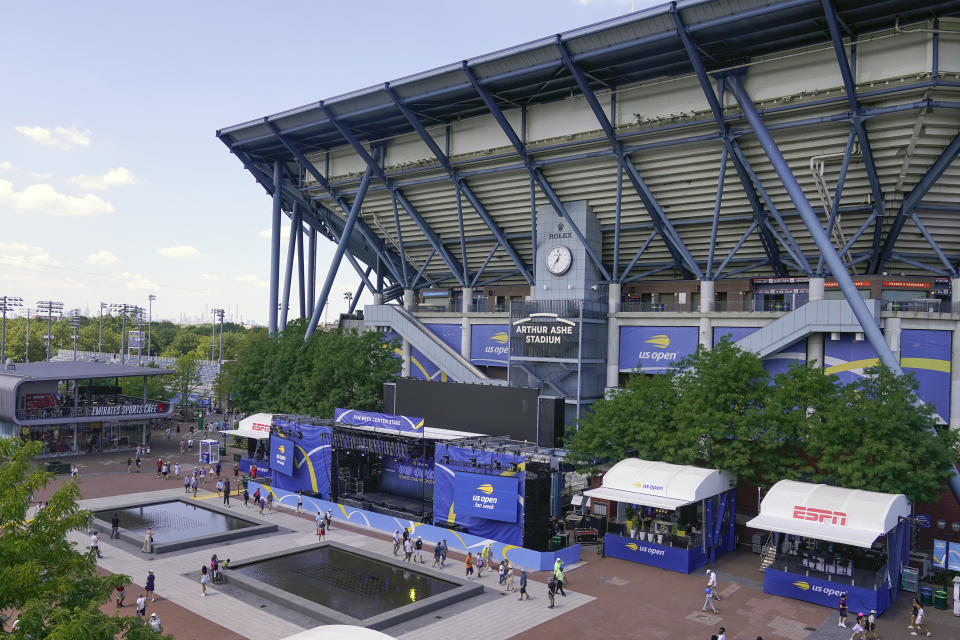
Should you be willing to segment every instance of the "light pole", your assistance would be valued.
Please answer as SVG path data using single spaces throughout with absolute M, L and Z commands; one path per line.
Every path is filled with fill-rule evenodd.
M 149 304 L 148 317 L 148 351 L 147 355 L 149 360 L 151 353 L 152 324 L 152 302 L 156 300 L 157 296 L 153 294 L 149 294 L 148 297 Z
M 98 343 L 98 361 L 102 356 L 102 339 L 103 317 L 103 312 L 104 308 L 109 308 L 108 304 L 104 302 L 99 302 L 99 320 Z
M 48 330 L 45 337 L 46 345 L 46 361 L 49 362 L 50 358 L 50 349 L 52 337 L 52 318 L 53 314 L 62 315 L 63 303 L 58 301 L 47 300 L 37 301 L 37 310 L 38 314 L 42 313 L 46 313 L 48 317 Z
M 225 313 L 224 309 L 220 308 L 216 308 L 212 310 L 215 320 L 219 320 L 220 324 L 220 331 L 219 352 L 218 361 L 222 366 L 222 338 L 224 317 Z
M 137 367 L 141 366 L 142 342 L 142 308 L 138 307 L 137 308 L 134 314 L 134 318 L 137 324 L 137 337 L 138 335 L 137 344 Z
M 0 296 L 0 310 L 2 310 L 2 321 L 0 321 L 0 367 L 5 363 L 5 324 L 7 312 L 12 310 L 17 307 L 22 307 L 22 298 L 10 296 Z
M 125 358 L 126 352 L 124 347 L 125 341 L 127 313 L 142 312 L 141 308 L 135 305 L 124 304 L 111 304 L 110 308 L 114 310 L 120 311 L 122 319 L 121 336 L 120 351 L 121 349 L 121 364 L 125 364 Z
M 73 360 L 77 361 L 77 343 L 78 335 L 77 331 L 80 321 L 80 308 L 75 308 L 69 311 L 69 323 L 73 329 L 72 339 L 73 337 Z
M 30 310 L 31 309 L 27 308 L 27 320 L 26 324 L 25 347 L 25 363 L 29 363 L 29 328 L 30 314 Z

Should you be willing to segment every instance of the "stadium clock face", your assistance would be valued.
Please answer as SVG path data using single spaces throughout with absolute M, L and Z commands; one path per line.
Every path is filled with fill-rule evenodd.
M 550 249 L 546 256 L 546 267 L 551 274 L 558 275 L 562 275 L 568 271 L 572 263 L 572 254 L 570 249 L 563 245 L 557 245 Z

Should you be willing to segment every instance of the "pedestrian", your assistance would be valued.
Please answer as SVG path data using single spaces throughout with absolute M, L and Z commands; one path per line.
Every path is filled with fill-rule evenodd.
M 422 549 L 423 551 L 423 542 L 422 537 L 418 536 L 415 545 L 416 557 L 416 561 L 418 561 L 422 564 L 424 564 Z
M 505 571 L 506 575 L 506 579 L 505 590 L 512 593 L 515 589 L 514 584 L 514 571 L 512 565 L 509 561 L 505 559 L 504 563 L 506 566 Z
M 139 473 L 141 472 L 142 463 L 142 459 L 138 455 L 136 459 L 136 472 Z
M 440 563 L 441 555 L 441 551 L 440 542 L 436 542 L 433 550 L 434 560 L 432 567 L 438 567 Z
M 243 500 L 245 508 L 248 507 L 249 498 L 250 496 L 248 491 L 245 487 L 243 493 Z
M 297 502 L 296 513 L 302 513 L 302 490 L 298 490 L 297 495 Z
M 557 590 L 561 596 L 566 597 L 566 594 L 564 590 L 565 577 L 563 569 L 563 563 L 561 562 L 559 566 L 556 567 L 554 573 L 556 580 L 557 586 Z
M 405 554 L 404 561 L 411 561 L 413 550 L 413 544 L 410 538 L 407 538 L 404 543 L 404 550 Z
M 206 596 L 207 585 L 211 579 L 208 573 L 207 565 L 203 565 L 201 569 L 201 574 L 199 580 L 201 587 L 201 596 Z
M 261 499 L 261 495 L 260 488 L 258 487 L 253 496 L 254 504 L 255 506 L 259 505 L 259 503 Z
M 162 633 L 162 625 L 159 618 L 157 612 L 151 613 L 149 624 L 152 630 L 158 633 Z
M 847 627 L 846 620 L 847 622 L 848 609 L 846 593 L 841 593 L 838 608 L 838 626 L 845 628 Z
M 474 560 L 471 552 L 468 551 L 468 553 L 465 559 L 465 575 L 466 579 L 470 580 L 474 579 L 473 578 L 474 567 L 473 569 Z
M 132 458 L 128 456 L 127 461 L 127 474 L 131 473 L 132 463 Z
M 158 458 L 157 461 L 157 479 L 161 478 L 161 474 L 163 463 L 162 458 Z
M 871 609 L 870 613 L 866 620 L 865 626 L 866 632 L 864 635 L 865 639 L 871 633 L 874 639 L 875 640 L 880 640 L 876 630 L 876 618 L 877 614 L 876 610 Z
M 190 492 L 191 482 L 191 476 L 185 474 L 184 479 L 184 483 L 185 493 L 189 493 Z
M 142 547 L 142 552 L 147 553 L 153 553 L 153 541 L 152 528 L 148 528 L 145 533 L 144 540 Z
M 206 477 L 206 468 L 202 466 L 201 466 L 199 470 L 199 479 L 200 483 L 204 483 L 205 485 Z
M 932 634 L 927 628 L 925 624 L 925 612 L 921 604 L 918 608 L 914 625 L 914 630 L 909 634 L 913 636 L 922 635 L 931 636 Z
M 180 452 L 181 456 L 184 452 L 185 446 L 185 440 L 181 438 L 179 442 Z
M 216 487 L 218 498 L 222 494 L 223 490 L 223 481 L 218 478 L 217 482 L 216 483 Z
M 718 631 L 717 638 L 717 640 L 726 640 L 725 629 L 724 627 L 720 627 Z
M 850 638 L 850 640 L 864 640 L 865 630 L 863 623 L 863 617 L 860 615 L 858 615 L 854 624 Z
M 178 461 L 174 466 L 174 473 L 175 477 L 180 477 L 181 465 Z
M 235 481 L 239 481 L 239 464 L 235 463 L 233 470 L 233 473 Z
M 498 574 L 498 585 L 504 585 L 506 578 L 506 566 L 505 561 L 501 561 L 498 566 L 497 572 Z
M 520 585 L 520 595 L 519 600 L 523 600 L 525 595 L 529 601 L 529 596 L 527 592 L 527 575 L 525 569 L 521 569 L 519 585 Z
M 124 606 L 125 592 L 125 587 L 126 586 L 122 585 L 115 588 L 115 594 L 114 594 L 116 606 L 119 608 Z
M 442 569 L 445 565 L 445 562 L 447 558 L 448 548 L 447 543 L 445 539 L 443 539 L 441 545 L 441 561 L 440 565 Z
M 395 529 L 393 536 L 393 555 L 397 557 L 401 542 L 399 529 Z M 318 522 L 319 520 L 319 511 L 318 513 Z
M 555 576 L 551 576 L 547 584 L 548 590 L 549 605 L 548 608 L 554 608 L 555 604 L 555 597 L 557 585 L 556 583 Z
M 229 479 L 223 481 L 223 502 L 229 509 L 230 505 L 230 489 L 231 487 Z
M 111 524 L 112 528 L 111 533 L 111 539 L 115 538 L 119 538 L 119 527 L 120 521 L 118 513 L 114 513 L 111 520 Z
M 707 569 L 706 572 L 708 580 L 707 585 L 712 588 L 713 594 L 714 599 L 719 601 L 720 599 L 717 588 L 717 576 L 716 572 L 711 569 Z
M 221 463 L 218 461 L 216 464 L 215 470 L 216 474 L 216 477 L 219 478 L 221 477 L 221 472 L 222 466 L 221 468 Z
M 908 627 L 908 629 L 914 629 L 915 627 L 917 614 L 920 607 L 920 603 L 918 599 L 914 596 L 912 603 L 911 619 L 911 623 Z
M 706 611 L 708 605 L 715 614 L 719 613 L 713 603 L 712 591 L 712 587 L 708 586 L 705 589 L 705 600 L 701 611 Z
M 410 535 L 409 530 L 409 528 L 405 528 L 402 534 L 402 541 L 404 548 Z
M 259 514 L 263 516 L 263 512 L 266 505 L 266 501 L 261 497 L 259 501 Z
M 142 593 L 138 595 L 136 602 L 136 613 L 139 618 L 144 622 L 146 611 L 146 599 Z
M 210 574 L 212 582 L 218 582 L 219 578 L 219 562 L 217 554 L 212 554 L 210 562 Z
M 272 491 L 268 493 L 267 497 L 267 501 L 268 509 L 269 513 L 272 513 L 272 508 L 274 496 Z
M 332 529 L 332 509 L 328 508 L 325 514 L 325 518 L 327 529 L 330 530 Z
M 477 565 L 477 577 L 481 579 L 483 570 L 486 564 L 484 557 L 485 548 L 478 553 L 476 565 Z
M 325 521 L 321 518 L 320 523 L 318 530 L 318 540 L 325 541 L 326 529 L 326 525 Z
M 197 478 L 193 477 L 190 484 L 192 492 L 192 496 L 195 498 L 197 497 L 198 485 Z
M 99 539 L 98 535 L 96 531 L 91 531 L 90 544 L 90 549 L 96 554 L 97 558 L 103 558 L 99 548 Z
M 168 478 L 169 472 L 169 463 L 165 462 L 164 462 L 162 466 L 161 472 L 162 478 L 164 481 Z
M 250 468 L 250 478 L 252 479 L 256 479 L 257 475 L 257 469 L 256 465 L 251 465 Z
M 149 569 L 145 585 L 145 590 L 146 590 L 151 602 L 155 602 L 155 597 L 154 593 L 155 589 L 155 576 L 153 571 Z
M 187 446 L 189 452 L 192 452 L 194 440 L 191 438 L 187 441 L 188 448 Z

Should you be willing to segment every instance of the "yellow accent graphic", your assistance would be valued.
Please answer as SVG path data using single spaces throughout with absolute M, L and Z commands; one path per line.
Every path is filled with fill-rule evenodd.
M 500 475 L 503 476 L 512 476 L 518 473 L 525 471 L 525 462 L 521 462 L 521 463 L 517 465 L 517 471 L 502 471 Z
M 639 546 L 635 543 L 628 543 L 624 546 L 629 549 L 633 551 L 637 551 L 638 547 Z
M 454 504 L 452 501 L 451 504 L 448 516 L 448 522 L 455 522 Z
M 857 360 L 839 364 L 829 367 L 824 370 L 824 374 L 836 374 L 857 369 L 863 369 L 876 366 L 880 363 L 878 358 L 869 359 Z
M 413 430 L 418 430 L 424 427 L 424 420 L 422 420 L 413 426 Z
M 643 488 L 644 483 L 642 482 L 633 482 L 632 485 L 636 487 Z
M 284 454 L 285 452 L 285 446 L 283 445 L 278 445 L 277 449 L 280 454 Z
M 502 551 L 502 556 L 503 554 L 504 559 L 508 559 L 507 556 L 508 551 L 509 551 L 515 548 L 520 548 L 519 546 L 515 545 L 505 545 Z
M 664 334 L 658 334 L 646 340 L 645 343 L 650 344 L 661 349 L 667 349 L 670 345 L 670 339 L 668 335 Z
M 425 380 L 433 380 L 434 378 L 428 374 L 424 367 L 420 364 L 418 360 L 411 355 L 411 364 L 417 368 L 422 373 Z M 440 370 L 437 371 L 440 375 L 440 380 L 444 382 L 449 381 L 446 373 Z M 403 355 L 401 349 L 394 349 L 393 352 L 399 356 Z
M 505 332 L 497 332 L 491 336 L 491 340 L 500 344 L 506 344 L 508 340 L 508 334 Z
M 938 558 L 935 551 L 934 551 L 933 555 L 934 565 L 941 567 L 945 566 L 946 557 L 945 555 Z
M 300 445 L 295 445 L 296 449 L 300 450 L 304 457 L 304 459 L 307 464 L 308 469 L 310 477 L 312 490 L 314 493 L 318 492 L 318 488 L 315 471 L 312 462 L 308 456 L 306 451 Z M 282 452 L 282 445 L 281 450 Z
M 482 484 L 477 487 L 477 490 L 487 495 L 491 495 L 494 490 L 491 484 Z
M 949 360 L 926 358 L 908 357 L 910 358 L 901 358 L 901 368 L 922 369 L 946 373 L 950 373 L 951 369 L 951 364 Z
M 792 584 L 797 587 L 805 591 L 810 589 L 810 586 L 808 582 L 804 581 L 793 582 Z

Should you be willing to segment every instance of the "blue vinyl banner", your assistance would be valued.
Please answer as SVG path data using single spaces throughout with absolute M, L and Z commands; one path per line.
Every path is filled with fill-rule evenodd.
M 901 365 L 905 373 L 912 373 L 919 384 L 917 394 L 921 400 L 934 406 L 937 414 L 946 424 L 950 418 L 950 392 L 952 331 L 942 330 L 903 329 L 901 336 Z
M 848 609 L 852 612 L 867 612 L 873 609 L 882 614 L 889 606 L 889 594 L 885 584 L 877 591 L 838 582 L 776 570 L 769 566 L 764 573 L 764 593 L 788 597 L 832 608 L 837 608 L 841 593 L 846 593 Z
M 427 459 L 426 463 L 420 463 L 409 458 L 399 458 L 391 456 L 382 456 L 381 475 L 379 481 L 379 490 L 416 499 L 424 498 L 432 500 L 434 480 L 434 462 L 432 458 Z
M 682 573 L 690 573 L 706 564 L 706 557 L 699 546 L 692 548 L 672 547 L 649 542 L 640 541 L 607 533 L 604 538 L 604 554 L 608 556 Z
M 517 501 L 518 487 L 517 478 L 459 472 L 455 478 L 454 497 L 455 509 L 469 516 L 506 522 L 516 522 L 518 515 Z
M 460 353 L 461 349 L 462 334 L 461 325 L 457 324 L 425 323 L 425 326 L 439 338 L 445 344 L 452 349 Z
M 290 476 L 293 472 L 294 446 L 292 442 L 275 434 L 271 434 L 270 439 L 270 468 L 274 471 Z
M 346 424 L 361 426 L 369 426 L 392 429 L 408 432 L 421 432 L 424 426 L 424 418 L 371 412 L 349 409 L 335 408 L 334 421 Z
M 954 542 L 949 542 L 949 549 L 947 559 L 947 568 L 951 571 L 960 571 L 960 543 Z
M 759 327 L 726 327 L 721 326 L 713 328 L 713 344 L 715 345 L 721 341 L 723 337 L 727 337 L 731 343 L 735 343 L 753 333 L 759 329 Z
M 856 381 L 864 377 L 864 369 L 879 365 L 879 359 L 876 352 L 867 340 L 855 340 L 855 333 L 840 333 L 837 340 L 833 340 L 830 334 L 824 334 L 824 373 L 837 375 L 841 384 L 845 385 Z
M 766 357 L 763 362 L 764 369 L 770 374 L 771 379 L 778 374 L 784 373 L 792 366 L 796 364 L 805 364 L 807 359 L 807 342 L 805 338 L 777 352 Z
M 933 545 L 933 555 L 932 562 L 933 566 L 940 568 L 946 568 L 947 564 L 947 542 L 944 540 L 935 539 Z
M 278 473 L 273 475 L 273 484 L 275 488 L 293 491 L 301 490 L 319 495 L 325 499 L 330 497 L 331 458 L 331 428 L 324 425 L 312 425 L 288 420 L 279 416 L 275 416 L 272 424 L 287 435 L 282 440 L 291 447 L 292 471 L 289 475 Z M 275 434 L 271 434 L 271 441 L 275 438 L 281 439 Z M 271 463 L 274 456 L 270 454 Z
M 695 352 L 699 342 L 699 327 L 638 327 L 626 326 L 620 328 L 619 370 L 627 372 L 638 370 L 644 373 L 662 373 L 679 361 Z
M 488 366 L 507 366 L 509 357 L 509 344 L 508 325 L 504 324 L 471 325 L 471 352 L 470 356 L 472 364 Z
M 466 527 L 468 534 L 499 541 L 511 545 L 522 546 L 523 494 L 525 471 L 525 457 L 503 452 L 481 451 L 440 443 L 435 444 L 434 521 L 439 527 L 451 522 Z M 455 499 L 456 478 L 463 473 L 471 473 L 475 468 L 495 469 L 498 462 L 500 466 L 499 477 L 516 478 L 517 489 L 514 493 L 515 517 L 509 522 L 474 516 L 463 509 Z
M 447 374 L 421 352 L 418 349 L 411 347 L 411 368 L 410 377 L 414 379 L 448 381 Z M 401 336 L 393 330 L 384 332 L 385 339 L 390 340 L 400 340 Z M 402 352 L 399 347 L 394 349 L 394 354 L 398 357 L 402 357 Z

